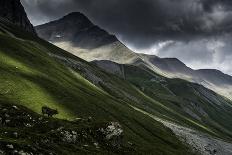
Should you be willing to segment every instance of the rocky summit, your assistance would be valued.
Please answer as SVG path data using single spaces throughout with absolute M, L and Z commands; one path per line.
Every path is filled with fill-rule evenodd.
M 79 12 L 73 12 L 69 14 L 58 20 L 39 26 L 36 27 L 36 30 L 40 37 L 53 43 L 56 42 L 70 42 L 73 46 L 78 47 L 80 47 L 84 49 L 92 49 L 105 45 L 112 43 L 117 41 L 117 38 L 113 35 L 110 34 L 98 26 L 94 25 L 85 15 Z
M 32 24 L 30 22 L 28 18 L 26 13 L 25 12 L 24 8 L 20 2 L 20 0 L 0 0 L 0 17 L 4 18 L 18 26 L 19 26 L 29 32 L 36 33 L 34 29 Z

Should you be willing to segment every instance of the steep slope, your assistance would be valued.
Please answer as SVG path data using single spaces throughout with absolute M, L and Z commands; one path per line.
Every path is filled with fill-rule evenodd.
M 113 60 L 117 62 L 122 62 L 120 63 L 128 62 L 128 64 L 132 60 L 137 58 L 136 54 L 131 51 L 126 47 L 114 36 L 109 34 L 109 33 L 95 25 L 85 16 L 83 14 L 78 12 L 74 12 L 69 14 L 58 20 L 42 25 L 36 27 L 36 30 L 40 37 L 58 46 L 59 47 L 64 49 L 79 57 L 83 58 L 88 61 L 91 61 L 96 59 L 103 60 L 103 59 L 108 60 Z
M 26 30 L 35 34 L 35 31 L 32 24 L 30 22 L 21 3 L 20 4 L 20 0 L 0 0 L 0 17 L 4 18 Z
M 229 143 L 218 142 L 199 132 L 198 131 L 206 130 L 210 132 L 216 133 L 222 136 L 220 133 L 227 134 L 227 136 L 231 137 L 231 121 L 228 121 L 231 116 L 231 102 L 211 91 L 199 85 L 178 79 L 168 79 L 157 74 L 144 65 L 136 66 L 116 64 L 116 63 L 108 61 L 94 61 L 93 63 L 105 70 L 129 81 L 146 95 L 162 104 L 168 112 L 163 111 L 161 112 L 162 116 L 157 115 L 154 111 L 155 108 L 148 104 L 141 107 L 134 108 L 142 113 L 146 114 L 152 118 L 161 122 L 165 125 L 173 130 L 173 132 L 183 138 L 183 141 L 193 146 L 203 154 L 210 154 L 215 151 L 220 154 L 231 154 L 231 144 Z M 189 129 L 181 126 L 186 123 L 192 127 L 196 130 Z M 223 147 L 225 152 L 220 149 Z M 173 113 L 178 115 L 169 115 Z M 164 121 L 169 119 L 169 122 Z
M 58 118 L 71 120 L 77 118 L 84 118 L 93 117 L 96 122 L 106 122 L 115 121 L 121 124 L 124 132 L 123 137 L 123 143 L 127 147 L 132 147 L 126 154 L 140 153 L 165 154 L 191 154 L 187 149 L 170 130 L 157 121 L 152 119 L 148 116 L 133 109 L 130 105 L 134 103 L 134 106 L 141 104 L 141 100 L 133 103 L 131 98 L 134 96 L 148 103 L 148 100 L 140 95 L 138 90 L 125 81 L 104 72 L 98 68 L 50 44 L 49 43 L 19 29 L 13 25 L 1 19 L 0 34 L 0 88 L 0 103 L 11 104 L 19 106 L 24 106 L 35 112 L 40 113 L 41 107 L 45 105 L 58 110 L 59 112 Z M 75 155 L 75 152 L 91 152 L 92 145 L 79 149 L 74 146 L 74 150 L 68 150 Z M 11 144 L 12 142 L 10 137 L 5 137 L 0 141 L 0 145 Z M 118 90 L 113 90 L 114 93 L 123 96 L 118 99 L 116 95 L 111 95 L 110 90 L 106 91 L 109 85 L 113 86 Z M 57 150 L 67 150 L 67 147 L 60 144 L 55 147 L 62 147 Z M 111 150 L 107 153 L 114 153 L 115 150 Z M 24 137 L 20 140 L 29 141 Z M 128 92 L 129 96 L 126 96 L 125 92 Z M 116 87 L 119 83 L 123 85 Z M 7 126 L 3 131 L 8 130 Z M 16 140 L 16 144 L 21 142 Z M 81 145 L 86 145 L 84 141 Z M 107 85 L 103 83 L 108 81 Z M 94 148 L 92 152 L 96 152 Z M 50 149 L 45 147 L 48 151 Z
M 57 46 L 70 52 L 75 55 L 84 59 L 88 61 L 101 60 L 108 60 L 113 61 L 117 63 L 124 64 L 140 64 L 142 63 L 150 67 L 153 71 L 170 78 L 180 78 L 203 85 L 208 88 L 215 91 L 220 94 L 225 96 L 231 99 L 232 93 L 232 81 L 230 76 L 221 73 L 221 74 L 214 70 L 210 70 L 211 74 L 213 71 L 213 77 L 207 70 L 196 71 L 188 67 L 183 63 L 177 59 L 173 58 L 160 58 L 156 56 L 151 55 L 139 54 L 135 53 L 129 49 L 119 41 L 116 37 L 109 34 L 105 31 L 94 25 L 92 23 L 87 17 L 80 13 L 72 13 L 56 21 L 52 22 L 36 27 L 37 32 L 40 37 L 52 43 Z
M 163 121 L 168 122 L 203 133 L 215 141 L 218 139 L 221 145 L 224 141 L 231 142 L 230 123 L 220 122 L 222 117 L 226 120 L 231 120 L 230 109 L 230 102 L 222 98 L 216 94 L 204 88 L 200 87 L 206 91 L 210 97 L 210 101 L 206 99 L 200 94 L 200 89 L 191 89 L 198 86 L 190 83 L 177 80 L 172 82 L 166 81 L 170 86 L 169 90 L 163 86 L 157 89 L 157 92 L 162 91 L 160 98 L 151 96 L 152 91 L 155 86 L 147 92 L 140 88 L 134 77 L 148 80 L 154 74 L 162 80 L 164 78 L 154 73 L 146 67 L 145 71 L 151 73 L 144 77 L 144 72 L 133 72 L 133 69 L 129 69 L 131 77 L 126 74 L 126 80 L 105 72 L 93 65 L 36 37 L 19 30 L 9 23 L 1 21 L 0 33 L 1 75 L 0 81 L 1 85 L 1 94 L 0 101 L 6 103 L 12 103 L 15 105 L 23 105 L 40 114 L 41 107 L 47 105 L 59 111 L 58 118 L 62 118 L 67 119 L 93 117 L 97 122 L 112 121 L 120 122 L 124 130 L 124 141 L 125 146 L 132 145 L 132 149 L 139 154 L 143 153 L 152 154 L 191 154 L 186 147 L 169 128 L 162 125 Z M 193 106 L 181 98 L 193 96 L 191 101 L 195 101 L 203 104 L 202 109 L 211 104 L 215 105 L 206 112 L 210 116 L 208 120 L 203 114 L 198 114 L 202 120 L 198 120 L 177 106 L 173 105 L 173 102 L 184 106 L 188 105 L 191 111 Z M 223 115 L 216 119 L 212 117 L 209 111 L 219 111 Z M 218 102 L 223 105 L 215 107 Z M 185 87 L 182 89 L 176 89 L 181 86 Z M 135 77 L 132 73 L 138 73 Z M 222 151 L 215 147 L 216 151 Z M 171 101 L 164 100 L 165 97 Z M 203 102 L 198 102 L 197 98 Z M 150 84 L 147 86 L 154 86 Z M 133 154 L 135 152 L 128 152 Z
M 158 101 L 173 111 L 200 124 L 213 130 L 215 129 L 224 130 L 223 133 L 227 133 L 231 136 L 231 122 L 227 122 L 225 118 L 231 118 L 231 103 L 229 100 L 225 100 L 224 98 L 209 90 L 200 85 L 191 83 L 183 80 L 177 79 L 170 79 L 160 76 L 144 65 L 135 66 L 131 65 L 123 65 L 117 64 L 113 62 L 107 61 L 95 61 L 91 62 L 97 65 L 106 71 L 114 74 L 130 82 L 134 85 L 145 94 L 157 101 Z M 217 113 L 217 116 L 214 114 Z M 166 114 L 167 117 L 169 114 Z

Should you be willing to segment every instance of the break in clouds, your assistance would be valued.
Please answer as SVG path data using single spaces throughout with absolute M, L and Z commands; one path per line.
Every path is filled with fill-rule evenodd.
M 93 22 L 112 33 L 116 34 L 120 40 L 124 42 L 128 46 L 135 51 L 150 54 L 155 54 L 162 57 L 176 57 L 189 66 L 196 69 L 201 68 L 215 68 L 232 75 L 232 49 L 231 45 L 232 37 L 232 0 L 21 0 L 33 24 L 36 25 L 44 23 L 61 17 L 68 13 L 75 11 L 79 11 L 87 15 Z

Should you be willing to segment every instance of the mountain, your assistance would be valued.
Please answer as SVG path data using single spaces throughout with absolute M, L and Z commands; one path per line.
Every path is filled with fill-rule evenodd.
M 77 47 L 88 49 L 91 49 L 115 42 L 118 39 L 114 36 L 109 34 L 104 30 L 95 25 L 85 16 L 81 13 L 76 12 L 78 13 L 72 13 L 64 17 L 58 21 L 54 21 L 50 23 L 40 26 L 36 28 L 41 37 L 52 42 L 58 42 L 63 43 L 61 42 L 71 41 L 72 46 Z M 48 31 L 43 31 L 44 29 L 45 27 Z
M 196 74 L 197 74 L 201 77 L 208 80 L 208 81 L 217 85 L 232 85 L 232 77 L 226 74 L 225 74 L 218 70 L 208 69 L 203 69 L 199 70 L 196 70 Z
M 164 76 L 171 78 L 179 78 L 200 84 L 226 97 L 231 99 L 232 93 L 232 80 L 231 76 L 222 73 L 216 70 L 200 70 L 196 71 L 188 67 L 182 62 L 175 58 L 160 58 L 156 56 L 152 55 L 139 54 L 135 53 L 129 49 L 116 38 L 92 23 L 87 17 L 80 13 L 74 12 L 58 20 L 42 25 L 36 27 L 36 31 L 40 37 L 52 43 L 57 46 L 70 52 L 75 55 L 88 61 L 101 60 L 109 60 L 117 63 L 124 64 L 138 64 L 142 63 L 150 67 L 154 71 Z
M 137 89 L 128 82 L 110 74 L 106 73 L 99 68 L 45 41 L 40 39 L 5 20 L 0 20 L 0 83 L 0 117 L 2 118 L 0 148 L 1 153 L 12 154 L 16 152 L 37 154 L 39 152 L 43 154 L 89 154 L 93 153 L 106 154 L 140 154 L 144 153 L 161 154 L 195 154 L 191 151 L 188 151 L 188 147 L 179 140 L 169 128 L 147 115 L 137 111 L 132 107 L 139 107 L 143 103 L 147 104 L 152 102 L 144 97 Z M 56 110 L 60 113 L 53 119 L 41 115 L 41 109 L 44 105 Z M 157 109 L 164 111 L 163 107 L 157 106 Z
M 29 32 L 31 32 L 35 34 L 35 31 L 33 25 L 32 25 L 27 17 L 27 15 L 20 1 L 21 0 L 0 0 L 0 17 L 4 18 L 4 19 L 8 20 L 13 23 L 28 31 Z
M 96 59 L 103 60 L 101 59 L 108 60 L 113 60 L 117 62 L 121 62 L 122 63 L 128 61 L 129 63 L 134 54 L 132 51 L 128 51 L 128 48 L 121 43 L 116 37 L 110 34 L 104 30 L 93 24 L 86 16 L 78 12 L 74 12 L 69 14 L 58 20 L 42 25 L 36 27 L 36 30 L 40 37 L 68 51 L 77 56 L 89 61 L 96 60 Z
M 231 99 L 232 93 L 232 77 L 229 75 L 225 74 L 218 70 L 212 69 L 208 69 L 194 70 L 188 67 L 182 62 L 179 60 L 175 58 L 161 58 L 154 56 L 148 56 L 148 61 L 152 63 L 152 65 L 156 66 L 164 75 L 170 78 L 179 78 L 187 80 L 196 83 L 200 84 L 230 99 Z M 145 57 L 147 57 L 146 54 Z
M 102 60 L 104 61 L 93 61 L 92 63 L 100 67 L 107 72 L 112 73 L 117 76 L 128 81 L 140 90 L 143 94 L 151 99 L 159 102 L 168 112 L 163 111 L 159 113 L 163 116 L 161 116 L 157 113 L 158 107 L 153 107 L 148 104 L 143 104 L 142 108 L 140 107 L 139 111 L 144 110 L 141 112 L 151 115 L 157 119 L 155 116 L 162 117 L 166 117 L 165 119 L 171 120 L 171 122 L 176 121 L 183 125 L 186 120 L 192 122 L 187 125 L 190 125 L 192 129 L 194 125 L 200 126 L 209 131 L 212 129 L 215 130 L 225 128 L 225 133 L 232 129 L 227 130 L 230 125 L 231 127 L 230 121 L 226 121 L 227 117 L 231 117 L 230 111 L 231 107 L 231 102 L 211 91 L 207 89 L 200 85 L 192 83 L 179 79 L 172 79 L 166 78 L 155 73 L 150 68 L 145 65 L 141 64 L 136 66 L 132 65 L 125 64 L 123 65 L 108 61 Z M 171 125 L 164 122 L 165 125 L 171 128 L 174 133 L 179 134 L 188 141 L 190 145 L 194 144 L 199 149 L 199 145 L 206 146 L 208 145 L 208 140 L 194 137 L 199 134 L 191 134 L 187 131 L 181 127 L 176 127 Z M 210 145 L 215 144 L 212 140 Z M 202 155 L 203 154 L 208 154 L 203 151 Z M 179 129 L 182 132 L 178 133 Z M 222 127 L 225 125 L 226 127 Z
M 120 61 L 128 61 L 128 64 L 120 64 L 106 60 L 102 61 L 88 62 L 26 31 L 4 19 L 0 18 L 0 107 L 1 127 L 0 152 L 4 154 L 50 154 L 160 154 L 168 155 L 193 154 L 203 154 L 207 155 L 216 153 L 226 155 L 232 152 L 232 121 L 232 102 L 201 85 L 178 79 L 170 79 L 156 73 L 144 56 L 136 54 L 126 48 L 123 44 L 118 41 L 111 43 L 111 51 L 107 57 Z M 59 112 L 54 119 L 41 115 L 41 109 L 45 106 L 55 109 Z M 104 45 L 93 44 L 85 48 L 89 51 L 96 50 L 90 48 L 102 49 Z M 118 58 L 114 55 L 113 51 L 118 52 Z M 86 39 L 92 39 L 87 35 Z

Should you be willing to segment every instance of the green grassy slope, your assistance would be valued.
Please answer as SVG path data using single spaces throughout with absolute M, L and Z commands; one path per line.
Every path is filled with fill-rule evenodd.
M 117 99 L 115 95 L 113 96 L 108 92 L 101 89 L 104 85 L 98 87 L 86 80 L 84 76 L 83 72 L 68 68 L 54 58 L 50 57 L 48 53 L 73 58 L 81 64 L 83 68 L 92 69 L 96 74 L 100 74 L 101 78 L 106 78 L 110 84 L 115 85 L 123 84 L 116 89 L 124 88 L 124 91 L 119 91 L 119 94 L 130 90 L 129 94 L 138 95 L 140 99 L 139 91 L 136 88 L 125 81 L 104 72 L 98 68 L 76 57 L 74 57 L 66 52 L 15 27 L 1 20 L 0 29 L 0 103 L 10 103 L 16 105 L 24 106 L 39 114 L 42 106 L 46 105 L 59 111 L 58 118 L 71 120 L 75 118 L 85 118 L 91 115 L 97 122 L 112 121 L 118 121 L 124 127 L 124 139 L 125 143 L 129 142 L 133 143 L 136 150 L 155 154 L 186 154 L 188 149 L 177 138 L 172 132 L 161 124 L 143 114 L 137 112 L 129 106 L 133 100 L 126 98 Z M 148 102 L 148 100 L 144 98 L 144 101 Z
M 127 65 L 119 65 L 118 65 L 123 73 L 116 73 L 119 77 L 125 79 L 135 86 L 141 93 L 145 97 L 150 100 L 151 104 L 145 104 L 139 107 L 145 111 L 155 115 L 175 122 L 182 125 L 186 125 L 211 134 L 218 137 L 224 138 L 231 141 L 231 135 L 232 137 L 231 129 L 232 125 L 230 119 L 232 118 L 231 111 L 232 109 L 230 101 L 205 88 L 202 86 L 178 79 L 169 79 L 161 76 L 157 74 L 144 65 L 137 66 Z M 104 62 L 92 62 L 102 67 L 101 63 L 107 63 L 103 61 Z M 158 116 L 157 111 L 163 114 Z M 110 70 L 113 72 L 113 69 Z

